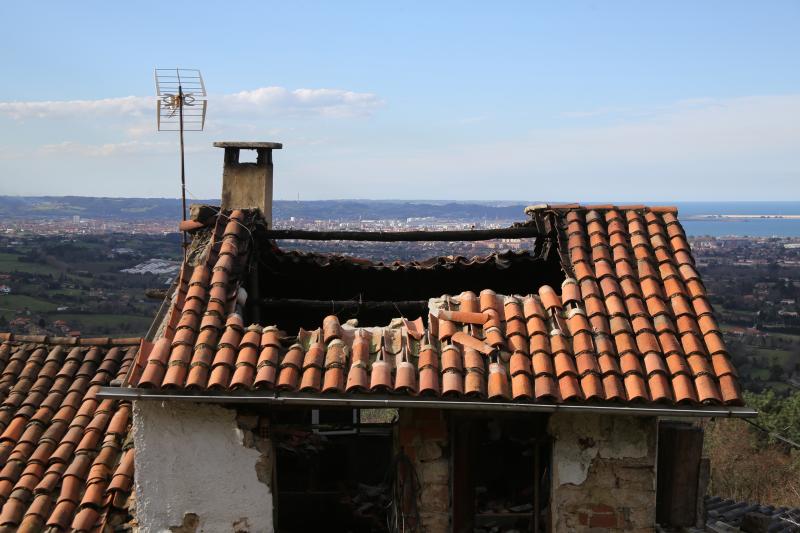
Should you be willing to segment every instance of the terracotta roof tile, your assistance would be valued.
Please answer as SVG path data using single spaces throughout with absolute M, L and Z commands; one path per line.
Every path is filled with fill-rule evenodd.
M 626 391 L 628 400 L 632 402 L 645 402 L 649 400 L 649 397 L 644 380 L 641 375 L 634 373 L 625 375 L 624 380 L 624 384 Z
M 695 377 L 695 385 L 697 389 L 699 401 L 705 403 L 717 403 L 722 401 L 716 381 L 711 374 L 701 374 Z M 733 403 L 739 400 L 732 399 L 727 403 Z
M 659 402 L 668 402 L 672 401 L 671 386 L 669 379 L 663 373 L 654 373 L 649 376 L 647 381 L 651 394 L 652 401 Z
M 555 292 L 553 288 L 545 285 L 539 289 L 539 295 L 541 299 L 543 305 L 545 309 L 549 311 L 553 309 L 561 309 L 562 303 L 559 295 Z
M 127 505 L 130 483 L 113 487 L 109 484 L 125 453 L 131 456 L 129 479 L 132 475 L 132 448 L 123 453 L 123 444 L 127 438 L 130 415 L 130 403 L 107 400 L 99 403 L 95 397 L 97 390 L 130 369 L 139 349 L 140 339 L 91 339 L 97 346 L 84 339 L 75 340 L 73 348 L 64 348 L 70 343 L 49 343 L 47 338 L 31 338 L 2 335 L 5 340 L 0 347 L 0 358 L 8 361 L 0 378 L 0 393 L 3 414 L 10 415 L 0 423 L 0 453 L 3 465 L 0 471 L 0 525 L 11 530 L 37 531 L 51 525 L 64 529 L 87 530 L 101 529 L 110 512 L 118 512 Z
M 676 403 L 682 404 L 683 403 L 693 403 L 697 402 L 697 397 L 693 383 L 690 377 L 684 374 L 672 375 L 672 384 Z
M 737 379 L 732 374 L 719 377 L 719 383 L 721 391 L 722 399 L 725 404 L 739 405 L 741 401 L 741 390 Z

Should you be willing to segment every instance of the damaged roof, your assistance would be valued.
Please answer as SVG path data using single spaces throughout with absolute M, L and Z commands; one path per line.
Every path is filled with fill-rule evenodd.
M 139 348 L 140 339 L 70 338 L 0 334 L 0 461 L 0 527 L 4 530 L 33 531 L 102 531 L 106 525 L 117 525 L 125 521 L 133 474 L 133 447 L 128 441 L 131 402 L 97 398 L 97 390 L 115 380 L 122 380 L 131 367 Z
M 519 290 L 498 294 L 490 284 L 452 296 L 433 294 L 424 316 L 406 318 L 398 314 L 386 325 L 341 320 L 333 313 L 299 329 L 288 330 L 277 312 L 275 323 L 263 323 L 258 301 L 270 289 L 259 276 L 273 263 L 314 263 L 320 270 L 343 262 L 364 269 L 400 272 L 436 269 L 455 272 L 468 271 L 471 265 L 504 269 L 510 264 L 525 265 L 516 253 L 477 259 L 449 258 L 429 262 L 385 265 L 343 258 L 280 251 L 273 240 L 258 237 L 265 225 L 256 211 L 227 211 L 196 225 L 192 250 L 182 268 L 170 308 L 154 343 L 145 342 L 125 386 L 190 394 L 205 391 L 233 395 L 260 391 L 359 396 L 382 393 L 431 398 L 553 404 L 663 405 L 696 408 L 710 405 L 741 406 L 743 402 L 737 376 L 675 208 L 664 207 L 562 204 L 533 206 L 525 210 L 542 234 L 531 257 L 555 259 L 560 283 L 532 267 L 524 283 L 515 282 Z M 398 276 L 392 294 L 418 291 Z M 473 285 L 484 279 L 499 284 L 503 276 L 481 278 L 482 273 L 469 279 Z M 293 289 L 282 285 L 279 292 L 285 297 Z

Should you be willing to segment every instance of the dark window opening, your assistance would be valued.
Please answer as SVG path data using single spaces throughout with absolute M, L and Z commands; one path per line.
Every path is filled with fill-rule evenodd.
M 453 421 L 454 454 L 453 463 L 453 531 L 459 533 L 478 531 L 508 532 L 512 531 L 542 533 L 546 531 L 549 498 L 551 445 L 546 433 L 546 415 L 527 416 L 455 417 Z
M 392 423 L 376 423 L 364 422 L 373 418 L 351 409 L 293 409 L 275 411 L 272 418 L 271 435 L 276 451 L 276 498 L 275 505 L 276 531 L 283 533 L 296 533 L 310 531 L 351 532 L 355 533 L 385 530 L 386 504 L 390 495 L 386 484 L 387 474 L 392 464 Z
M 550 285 L 559 290 L 564 277 L 556 247 L 546 238 L 540 238 L 531 250 L 509 251 L 471 258 L 437 257 L 421 262 L 387 264 L 337 255 L 285 251 L 275 247 L 263 247 L 258 254 L 258 291 L 248 290 L 249 296 L 255 297 L 259 323 L 278 324 L 289 333 L 296 332 L 299 328 L 316 329 L 327 315 L 336 314 L 341 322 L 356 318 L 361 326 L 383 326 L 401 315 L 413 320 L 421 315 L 427 321 L 428 300 L 445 294 L 456 295 L 464 291 L 478 292 L 488 288 L 500 294 L 533 294 L 543 285 Z

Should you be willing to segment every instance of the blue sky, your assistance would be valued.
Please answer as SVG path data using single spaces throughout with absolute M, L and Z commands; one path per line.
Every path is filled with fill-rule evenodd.
M 361 198 L 623 201 L 800 199 L 800 2 L 439 2 L 332 2 L 122 3 L 118 2 L 4 2 L 0 8 L 0 66 L 0 194 L 69 194 L 119 196 L 178 196 L 179 186 L 175 135 L 155 132 L 152 68 L 178 66 L 202 68 L 210 94 L 207 132 L 187 134 L 188 188 L 195 198 L 218 196 L 222 156 L 211 144 L 215 140 L 267 140 L 284 142 L 285 149 L 275 155 L 277 198 Z

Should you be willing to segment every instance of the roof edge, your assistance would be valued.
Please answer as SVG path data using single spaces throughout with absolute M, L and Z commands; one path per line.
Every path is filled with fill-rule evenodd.
M 438 398 L 412 397 L 384 394 L 331 394 L 321 395 L 270 391 L 258 392 L 235 391 L 231 393 L 214 391 L 193 393 L 185 391 L 167 391 L 150 389 L 117 387 L 101 387 L 97 394 L 98 399 L 117 399 L 151 401 L 187 401 L 199 403 L 235 404 L 297 405 L 366 408 L 430 408 L 450 410 L 467 410 L 552 413 L 557 412 L 586 413 L 601 413 L 615 415 L 644 416 L 750 418 L 758 416 L 758 412 L 752 408 L 725 406 L 674 407 L 651 405 L 575 404 L 501 402 L 461 399 L 455 400 Z
M 0 342 L 19 342 L 56 345 L 83 346 L 126 346 L 139 345 L 141 341 L 141 337 L 126 337 L 122 338 L 100 337 L 65 337 L 42 335 L 30 335 L 16 334 L 8 332 L 0 332 Z
M 579 210 L 583 211 L 598 210 L 604 210 L 639 211 L 648 210 L 653 212 L 662 214 L 667 213 L 678 214 L 678 210 L 677 206 L 659 205 L 629 204 L 591 204 L 569 203 L 540 203 L 527 206 L 523 212 L 529 215 L 538 211 L 564 211 Z

